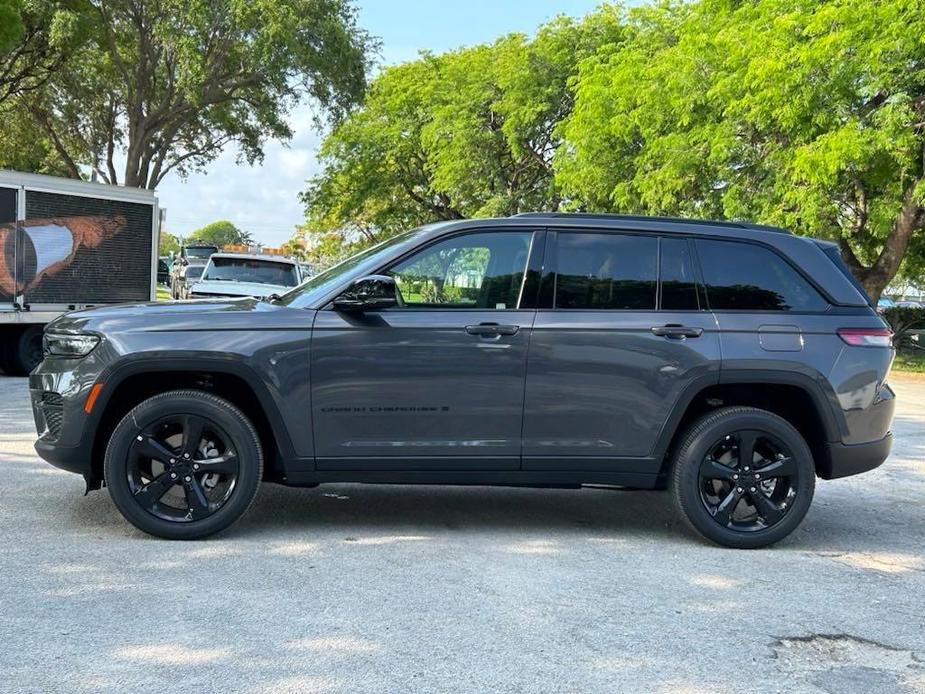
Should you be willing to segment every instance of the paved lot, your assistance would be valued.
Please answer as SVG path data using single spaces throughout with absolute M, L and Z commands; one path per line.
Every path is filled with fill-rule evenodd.
M 770 550 L 743 552 L 710 547 L 684 532 L 665 494 L 468 488 L 331 486 L 305 491 L 266 485 L 248 516 L 219 538 L 191 544 L 148 539 L 123 522 L 105 492 L 83 497 L 81 479 L 49 467 L 35 456 L 25 380 L 0 379 L 0 692 L 158 691 L 463 692 L 925 692 L 925 380 L 896 382 L 901 398 L 894 455 L 882 469 L 862 477 L 821 484 L 805 524 L 791 539 Z

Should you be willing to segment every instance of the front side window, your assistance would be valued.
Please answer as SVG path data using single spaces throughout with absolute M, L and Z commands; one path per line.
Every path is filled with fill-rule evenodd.
M 405 306 L 474 309 L 517 309 L 531 245 L 532 232 L 495 231 L 460 235 L 436 243 L 400 262 L 387 272 L 395 281 Z
M 567 233 L 559 233 L 555 303 L 556 308 L 579 310 L 609 309 L 614 310 L 656 310 L 658 239 L 653 237 L 606 233 Z
M 782 258 L 769 249 L 752 244 L 729 241 L 698 239 L 696 243 L 711 310 L 792 311 L 825 311 L 828 305 L 826 301 L 809 282 Z

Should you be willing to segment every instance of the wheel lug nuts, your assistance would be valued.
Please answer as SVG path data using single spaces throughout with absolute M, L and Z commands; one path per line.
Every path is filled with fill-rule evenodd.
M 176 479 L 177 478 L 177 474 L 175 473 L 171 473 L 170 476 L 172 479 Z
M 191 481 L 191 477 L 189 476 L 185 476 L 184 479 L 186 482 L 190 482 Z
M 755 473 L 755 479 L 758 480 L 760 480 L 760 474 Z
M 739 478 L 738 474 L 733 474 L 732 478 L 734 479 L 732 480 L 738 480 Z
M 745 472 L 747 472 L 751 469 L 750 468 L 746 466 L 744 469 Z
M 143 437 L 140 435 L 139 434 L 136 438 L 137 441 L 143 441 Z
M 172 465 L 176 463 L 176 459 L 175 458 L 171 458 L 169 461 L 170 464 Z
M 756 488 L 755 487 L 751 487 L 749 491 L 753 493 L 756 492 Z
M 738 493 L 742 493 L 744 491 L 743 488 L 740 487 L 736 489 Z
M 193 467 L 194 470 L 198 470 L 200 468 L 199 464 L 194 464 Z
M 188 459 L 190 456 L 190 454 L 189 453 L 185 453 L 184 452 L 183 457 Z

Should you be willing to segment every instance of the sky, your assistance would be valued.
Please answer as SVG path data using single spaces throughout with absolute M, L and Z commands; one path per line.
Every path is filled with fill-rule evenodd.
M 171 173 L 158 187 L 158 196 L 162 207 L 166 208 L 166 230 L 182 236 L 212 221 L 226 219 L 252 233 L 256 241 L 267 246 L 277 246 L 291 236 L 295 226 L 304 220 L 304 210 L 298 198 L 306 180 L 320 171 L 315 154 L 323 135 L 314 129 L 308 106 L 293 110 L 289 120 L 295 134 L 290 143 L 266 142 L 264 163 L 252 167 L 236 163 L 236 151 L 231 147 L 208 167 L 208 174 L 192 174 L 184 180 Z M 418 0 L 358 0 L 359 24 L 381 40 L 380 66 L 413 60 L 422 49 L 437 52 L 494 40 L 501 35 L 513 32 L 532 33 L 541 24 L 559 14 L 579 17 L 592 12 L 601 0 Z

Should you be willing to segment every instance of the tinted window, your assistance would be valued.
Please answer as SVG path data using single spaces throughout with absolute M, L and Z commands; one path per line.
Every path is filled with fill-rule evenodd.
M 660 268 L 661 294 L 660 308 L 664 310 L 697 310 L 699 306 L 697 292 L 689 243 L 686 239 L 662 238 L 661 243 Z
M 406 306 L 453 308 L 508 309 L 517 307 L 530 248 L 532 232 L 499 232 L 460 235 L 437 243 L 401 262 L 388 272 L 395 280 Z
M 202 279 L 212 281 L 227 281 L 257 283 L 285 286 L 297 286 L 298 280 L 295 265 L 254 259 L 226 257 L 212 257 L 207 271 L 203 274 Z
M 708 240 L 696 240 L 711 309 L 717 310 L 789 310 L 812 311 L 825 310 L 827 303 L 799 273 L 777 254 L 765 248 L 751 244 Z
M 656 303 L 658 238 L 617 234 L 573 233 L 559 233 L 555 307 L 578 310 L 615 309 L 654 310 Z

